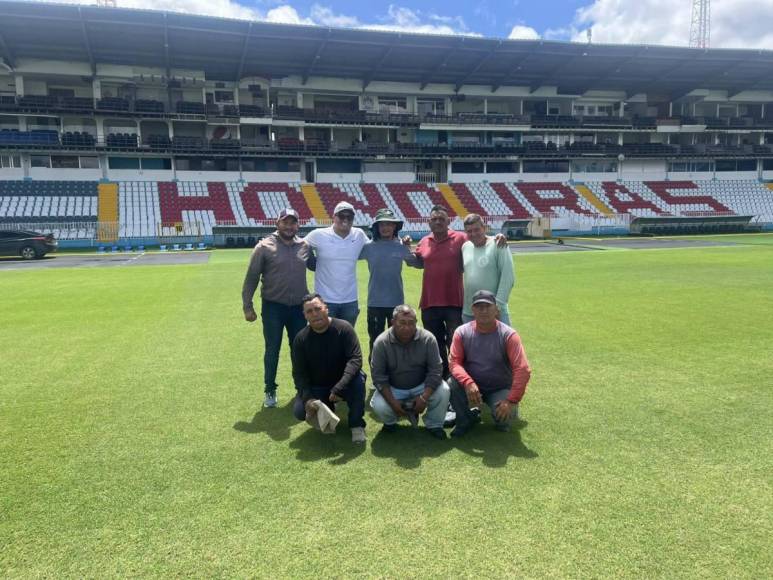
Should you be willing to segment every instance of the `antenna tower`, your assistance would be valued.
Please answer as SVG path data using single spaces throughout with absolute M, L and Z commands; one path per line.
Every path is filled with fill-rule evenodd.
M 695 48 L 709 48 L 710 44 L 710 0 L 692 0 L 692 15 L 691 22 L 689 46 Z

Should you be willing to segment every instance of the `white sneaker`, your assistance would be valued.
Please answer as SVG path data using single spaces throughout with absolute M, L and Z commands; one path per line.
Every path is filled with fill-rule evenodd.
M 367 439 L 365 432 L 365 428 L 361 427 L 356 427 L 351 429 L 352 437 L 352 443 L 361 444 L 365 444 Z
M 277 405 L 277 401 L 276 394 L 267 392 L 265 395 L 263 406 L 267 408 L 275 408 Z

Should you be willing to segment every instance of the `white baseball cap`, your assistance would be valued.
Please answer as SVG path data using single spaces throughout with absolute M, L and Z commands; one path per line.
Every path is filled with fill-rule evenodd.
M 352 204 L 345 201 L 343 201 L 338 203 L 335 207 L 334 212 L 334 216 L 344 211 L 351 211 L 354 215 L 355 210 Z

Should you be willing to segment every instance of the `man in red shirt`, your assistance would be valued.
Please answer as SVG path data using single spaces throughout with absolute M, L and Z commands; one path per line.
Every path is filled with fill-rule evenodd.
M 454 331 L 462 324 L 463 288 L 461 247 L 467 240 L 466 234 L 449 229 L 450 220 L 447 209 L 442 206 L 433 206 L 429 218 L 430 234 L 421 239 L 415 251 L 415 261 L 407 261 L 409 265 L 424 269 L 420 305 L 423 327 L 435 336 L 439 347 L 443 368 L 443 376 L 448 377 L 448 351 Z
M 414 253 L 414 259 L 406 260 L 407 265 L 424 269 L 420 304 L 422 323 L 425 329 L 431 332 L 437 340 L 443 365 L 443 378 L 449 377 L 448 353 L 455 330 L 462 324 L 462 311 L 464 300 L 462 246 L 468 239 L 467 234 L 449 229 L 450 221 L 448 211 L 444 206 L 436 205 L 431 210 L 429 218 L 430 234 L 421 239 Z M 504 235 L 498 233 L 495 239 L 499 247 L 504 247 L 507 243 Z M 406 237 L 403 242 L 410 246 L 410 238 Z

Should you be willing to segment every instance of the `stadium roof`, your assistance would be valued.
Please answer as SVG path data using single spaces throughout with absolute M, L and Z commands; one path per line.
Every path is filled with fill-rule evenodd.
M 590 89 L 625 91 L 630 95 L 645 91 L 666 94 L 676 99 L 697 88 L 726 90 L 733 94 L 746 90 L 773 90 L 773 51 L 730 49 L 700 49 L 637 45 L 603 45 L 534 40 L 509 40 L 463 36 L 445 36 L 277 24 L 156 11 L 0 0 L 0 55 L 12 68 L 19 58 L 52 59 L 102 63 L 203 70 L 208 79 L 232 81 L 251 76 L 278 78 L 297 74 L 305 81 L 312 76 L 360 79 L 366 88 L 373 81 L 416 82 L 423 88 L 430 83 L 452 84 L 457 91 L 464 85 L 488 85 L 495 89 L 506 85 L 538 87 L 557 86 L 562 93 L 581 94 Z

